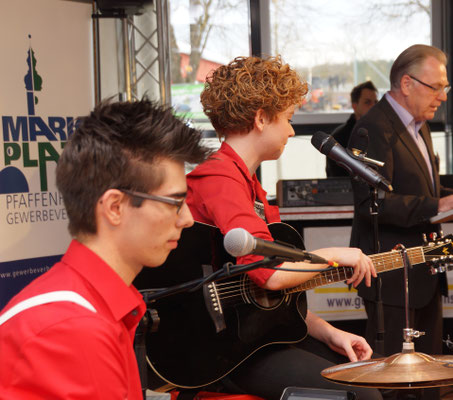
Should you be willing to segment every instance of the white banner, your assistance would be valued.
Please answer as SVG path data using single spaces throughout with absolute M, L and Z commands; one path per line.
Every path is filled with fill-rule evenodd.
M 67 217 L 61 197 L 55 186 L 55 167 L 65 143 L 73 131 L 75 118 L 88 113 L 93 106 L 92 72 L 91 5 L 58 0 L 16 0 L 2 3 L 0 18 L 0 40 L 3 60 L 0 64 L 0 147 L 0 309 L 11 295 L 48 268 L 65 252 L 70 240 L 67 230 Z
M 357 291 L 353 288 L 350 289 L 345 283 L 337 283 L 317 288 L 307 292 L 308 305 L 311 311 L 317 314 L 327 320 L 342 320 L 365 319 L 366 315 L 362 299 L 358 296 Z M 304 233 L 305 245 L 308 250 L 322 247 L 339 246 L 349 246 L 349 241 L 351 228 L 344 226 L 342 227 L 321 227 L 305 228 Z M 444 318 L 453 318 L 453 271 L 449 271 L 447 275 L 449 283 L 449 297 L 443 297 L 443 312 Z M 441 225 L 445 235 L 453 234 L 453 224 L 450 223 Z

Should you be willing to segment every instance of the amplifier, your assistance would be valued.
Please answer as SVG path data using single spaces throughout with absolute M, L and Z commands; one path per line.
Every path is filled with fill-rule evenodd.
M 277 183 L 277 203 L 279 207 L 325 206 L 353 205 L 353 195 L 351 183 L 349 177 L 335 177 L 337 178 L 319 179 L 285 180 L 279 180 Z

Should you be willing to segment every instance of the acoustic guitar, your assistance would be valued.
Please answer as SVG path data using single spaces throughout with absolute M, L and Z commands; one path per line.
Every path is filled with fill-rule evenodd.
M 148 306 L 158 312 L 159 320 L 147 335 L 147 359 L 152 372 L 150 376 L 152 383 L 151 388 L 167 383 L 181 388 L 195 388 L 205 386 L 222 378 L 262 347 L 278 343 L 297 343 L 307 336 L 307 328 L 304 319 L 307 311 L 305 291 L 321 286 L 346 280 L 354 274 L 351 267 L 338 267 L 331 271 L 323 272 L 296 287 L 279 291 L 268 291 L 257 286 L 244 274 L 204 285 L 194 290 L 176 294 L 156 300 Z M 223 249 L 223 237 L 218 228 L 196 222 L 193 227 L 183 230 L 177 249 L 171 252 L 165 264 L 157 268 L 144 268 L 133 283 L 139 290 L 160 289 L 182 284 L 210 274 L 227 263 L 236 261 Z M 406 249 L 412 265 L 428 262 L 445 262 L 445 257 L 452 253 L 451 237 L 449 236 L 423 246 Z M 269 224 L 269 229 L 274 239 L 304 249 L 303 240 L 295 229 L 284 223 Z M 394 270 L 403 267 L 403 260 L 400 251 L 391 251 L 370 256 L 378 273 Z

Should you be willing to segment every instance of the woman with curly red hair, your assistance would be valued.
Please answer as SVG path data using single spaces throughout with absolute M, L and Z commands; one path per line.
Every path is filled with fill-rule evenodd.
M 196 221 L 217 226 L 224 235 L 232 229 L 240 227 L 250 232 L 253 236 L 268 240 L 273 240 L 267 224 L 280 221 L 278 207 L 270 206 L 255 173 L 262 161 L 279 159 L 289 138 L 295 135 L 290 121 L 296 109 L 308 91 L 307 84 L 301 80 L 296 71 L 278 57 L 261 58 L 255 57 L 237 57 L 227 65 L 219 67 L 208 77 L 201 95 L 201 102 L 205 112 L 223 143 L 217 152 L 188 175 L 188 193 L 187 202 Z M 279 399 L 284 388 L 291 386 L 315 387 L 337 389 L 342 387 L 326 381 L 320 376 L 320 371 L 335 363 L 362 360 L 369 359 L 373 351 L 362 337 L 339 330 L 309 311 L 305 316 L 309 337 L 295 346 L 283 345 L 266 346 L 255 353 L 228 375 L 229 390 L 254 394 L 270 400 Z M 250 278 L 260 286 L 272 290 L 294 287 L 313 277 L 317 273 L 300 270 L 326 267 L 302 262 L 291 263 L 285 262 L 281 266 L 294 271 L 259 269 L 249 272 Z M 356 286 L 363 278 L 368 286 L 376 273 L 371 260 L 358 249 L 344 248 L 324 248 L 313 252 L 326 259 L 354 268 L 354 274 L 347 282 Z M 353 388 L 367 399 L 379 399 L 381 394 L 377 390 Z M 249 255 L 237 258 L 237 263 L 244 264 L 260 260 L 261 256 Z

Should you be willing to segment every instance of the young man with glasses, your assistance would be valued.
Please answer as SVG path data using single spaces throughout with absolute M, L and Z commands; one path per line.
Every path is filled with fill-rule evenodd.
M 407 248 L 423 245 L 423 234 L 440 231 L 440 225 L 430 223 L 430 217 L 453 208 L 453 191 L 440 187 L 438 165 L 434 152 L 430 131 L 426 121 L 433 119 L 438 107 L 446 101 L 450 86 L 447 78 L 446 55 L 435 47 L 424 45 L 413 45 L 402 52 L 395 61 L 390 72 L 391 88 L 375 106 L 357 122 L 349 142 L 349 148 L 362 148 L 363 143 L 358 130 L 364 127 L 368 132 L 369 144 L 366 150 L 368 156 L 386 163 L 379 171 L 394 187 L 393 193 L 379 193 L 378 210 L 380 253 L 390 250 L 400 242 Z M 446 295 L 448 291 L 445 274 L 432 275 L 426 265 L 416 265 L 409 273 L 410 320 L 411 328 L 425 332 L 424 336 L 414 340 L 416 351 L 434 355 L 442 353 L 442 307 L 441 294 Z M 384 354 L 388 356 L 402 351 L 403 331 L 405 324 L 405 291 L 403 269 L 380 274 L 382 281 L 382 299 L 384 311 Z M 361 248 L 366 254 L 375 253 L 372 220 L 370 216 L 370 191 L 367 184 L 353 181 L 355 211 L 350 245 Z M 374 346 L 378 327 L 377 322 L 376 281 L 370 288 L 359 284 L 359 294 L 364 300 L 368 317 L 366 338 Z M 429 394 L 427 398 L 433 399 L 439 395 Z
M 173 116 L 171 109 L 159 107 L 147 100 L 134 102 L 106 103 L 97 106 L 90 115 L 81 119 L 77 129 L 66 145 L 57 166 L 57 186 L 63 196 L 69 220 L 69 230 L 73 239 L 61 261 L 15 296 L 0 314 L 0 399 L 121 399 L 138 400 L 143 398 L 133 343 L 135 330 L 146 308 L 141 295 L 131 284 L 144 265 L 153 267 L 161 265 L 178 243 L 182 229 L 193 224 L 192 216 L 184 200 L 187 191 L 184 162 L 197 163 L 205 159 L 209 151 L 200 145 L 201 134 Z

